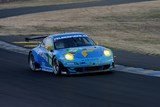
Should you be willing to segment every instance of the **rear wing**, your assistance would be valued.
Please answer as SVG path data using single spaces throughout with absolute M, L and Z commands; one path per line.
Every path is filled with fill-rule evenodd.
M 49 35 L 45 35 L 41 36 L 37 36 L 27 37 L 26 36 L 25 41 L 28 42 L 31 40 L 42 39 L 47 37 Z

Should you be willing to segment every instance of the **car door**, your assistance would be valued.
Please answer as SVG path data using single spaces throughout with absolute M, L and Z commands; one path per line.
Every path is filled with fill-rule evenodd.
M 48 37 L 46 38 L 42 41 L 42 42 L 40 46 L 40 48 L 39 48 L 42 53 L 41 54 L 41 59 L 40 57 L 41 62 L 41 66 L 44 71 L 51 71 L 52 69 L 52 55 L 53 57 L 52 52 L 54 48 L 53 46 L 53 42 L 52 38 Z

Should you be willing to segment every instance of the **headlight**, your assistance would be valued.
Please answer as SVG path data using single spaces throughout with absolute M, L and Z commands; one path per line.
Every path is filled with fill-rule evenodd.
M 104 50 L 104 55 L 108 57 L 112 55 L 111 51 L 109 50 Z
M 74 55 L 70 53 L 67 53 L 65 56 L 66 61 L 67 60 L 71 60 L 69 61 L 74 60 Z

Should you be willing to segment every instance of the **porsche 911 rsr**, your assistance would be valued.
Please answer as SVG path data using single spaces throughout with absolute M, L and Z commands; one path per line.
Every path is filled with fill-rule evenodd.
M 56 34 L 48 36 L 43 36 L 30 38 L 26 38 L 26 40 L 30 40 L 35 39 L 44 38 L 40 44 L 29 52 L 28 60 L 29 64 L 31 70 L 36 71 L 42 71 L 53 72 L 55 75 L 66 74 L 70 75 L 71 74 L 89 73 L 98 72 L 102 72 L 111 71 L 114 66 L 114 60 L 112 51 L 108 48 L 101 46 L 96 45 L 96 43 L 90 38 L 85 34 L 80 32 L 73 32 L 75 33 L 70 33 Z

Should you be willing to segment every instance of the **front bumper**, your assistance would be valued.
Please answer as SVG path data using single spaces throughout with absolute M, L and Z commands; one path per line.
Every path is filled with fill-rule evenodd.
M 74 67 L 70 68 L 68 68 L 70 67 L 66 68 L 70 75 L 71 74 L 78 74 L 91 73 L 100 72 L 104 72 L 111 71 L 114 67 L 114 61 L 113 63 L 105 65 L 97 66 L 84 67 L 80 67 L 72 68 Z
M 68 70 L 66 71 L 70 73 L 70 74 L 74 74 L 87 73 L 100 72 L 104 72 L 112 70 L 113 67 L 114 69 L 114 61 L 112 57 L 101 57 L 99 58 L 88 58 L 80 59 L 76 59 L 73 61 L 67 61 L 63 62 L 64 67 Z

